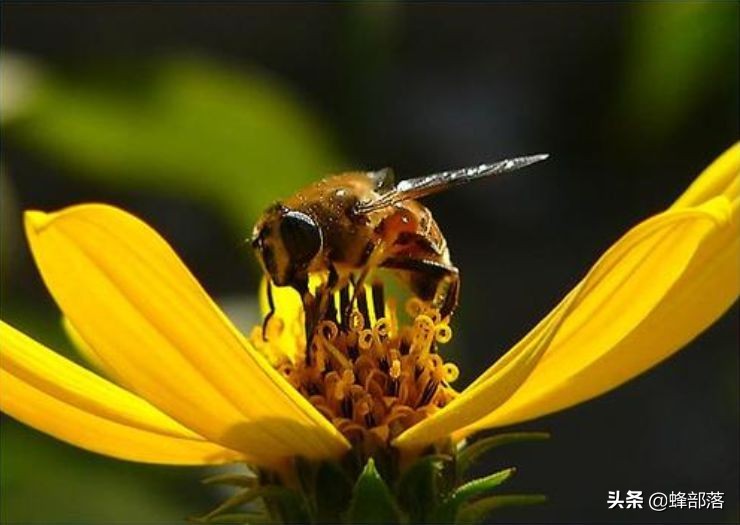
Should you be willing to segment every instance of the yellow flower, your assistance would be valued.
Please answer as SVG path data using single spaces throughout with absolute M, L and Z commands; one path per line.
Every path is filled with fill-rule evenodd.
M 273 365 L 299 352 L 305 340 L 300 332 L 286 329 L 296 323 L 298 308 L 280 293 L 277 315 L 282 328 L 270 342 L 282 357 L 257 348 L 230 323 L 163 239 L 144 223 L 117 208 L 90 203 L 47 214 L 37 211 L 26 212 L 26 235 L 43 278 L 65 317 L 68 332 L 106 379 L 63 358 L 4 322 L 0 322 L 0 406 L 5 413 L 37 429 L 82 448 L 122 459 L 169 464 L 210 464 L 238 461 L 274 468 L 295 455 L 317 460 L 341 457 L 351 447 L 346 436 Z M 642 373 L 688 343 L 715 320 L 737 299 L 739 289 L 740 239 L 738 232 L 740 197 L 740 143 L 718 158 L 669 209 L 638 224 L 611 247 L 572 291 L 515 346 L 462 392 L 450 394 L 431 414 L 392 437 L 392 445 L 404 451 L 415 451 L 450 437 L 459 440 L 476 431 L 533 419 L 593 398 Z M 339 401 L 355 377 L 347 374 L 335 377 L 333 387 Z M 400 359 L 385 371 L 392 377 L 402 376 Z

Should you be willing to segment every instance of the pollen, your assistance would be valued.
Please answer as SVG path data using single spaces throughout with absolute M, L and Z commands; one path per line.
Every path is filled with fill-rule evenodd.
M 384 301 L 382 284 L 377 283 L 358 295 L 351 311 L 348 307 L 351 295 L 348 288 L 338 292 L 326 315 L 317 325 L 308 345 L 291 358 L 270 353 L 269 345 L 261 341 L 259 330 L 255 331 L 251 338 L 257 348 L 263 351 L 279 372 L 353 443 L 367 445 L 385 445 L 402 432 L 450 403 L 458 393 L 450 385 L 460 376 L 457 366 L 444 360 L 437 350 L 452 339 L 452 331 L 446 319 L 442 319 L 438 311 L 415 298 L 407 301 L 408 322 L 399 323 L 394 300 Z M 275 323 L 271 320 L 267 328 L 270 337 L 279 336 L 284 327 L 276 315 Z

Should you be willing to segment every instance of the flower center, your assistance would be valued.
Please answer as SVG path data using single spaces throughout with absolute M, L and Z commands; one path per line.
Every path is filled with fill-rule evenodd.
M 302 395 L 306 398 L 352 442 L 370 445 L 385 445 L 403 431 L 448 404 L 458 394 L 449 386 L 460 374 L 455 364 L 445 362 L 437 352 L 437 346 L 451 340 L 452 332 L 446 320 L 442 320 L 438 311 L 414 297 L 407 302 L 406 309 L 411 322 L 399 325 L 394 300 L 384 301 L 382 284 L 376 283 L 359 294 L 350 313 L 350 289 L 346 288 L 336 293 L 326 315 L 318 324 L 308 348 L 304 345 L 292 359 L 285 356 L 271 359 L 274 365 Z M 285 329 L 278 318 L 270 321 L 267 328 L 269 341 Z M 256 329 L 251 338 L 256 347 L 267 353 L 260 329 Z

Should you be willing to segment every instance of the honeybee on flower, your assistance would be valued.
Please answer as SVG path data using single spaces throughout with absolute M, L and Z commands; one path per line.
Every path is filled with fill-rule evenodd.
M 670 208 L 636 225 L 607 250 L 569 294 L 517 344 L 465 389 L 452 389 L 458 371 L 435 350 L 452 332 L 436 305 L 412 300 L 408 306 L 411 322 L 401 322 L 392 299 L 371 288 L 356 304 L 346 286 L 335 295 L 335 316 L 326 313 L 317 321 L 315 338 L 307 341 L 302 297 L 289 287 L 275 288 L 271 306 L 266 292 L 261 299 L 273 318 L 246 337 L 231 324 L 168 245 L 152 228 L 123 210 L 100 204 L 83 204 L 52 213 L 26 211 L 26 235 L 41 275 L 64 315 L 70 335 L 100 374 L 74 364 L 5 322 L 0 322 L 0 408 L 15 419 L 74 445 L 119 459 L 175 465 L 247 463 L 257 476 L 224 476 L 215 481 L 234 483 L 240 491 L 204 519 L 214 519 L 261 498 L 270 519 L 287 522 L 475 522 L 516 496 L 496 493 L 497 487 L 514 473 L 510 468 L 470 482 L 465 471 L 484 450 L 501 443 L 494 438 L 469 439 L 477 432 L 536 418 L 586 401 L 624 383 L 679 350 L 710 325 L 736 301 L 739 292 L 740 144 L 736 144 L 714 161 Z M 250 514 L 239 514 L 242 523 L 262 520 Z
M 300 190 L 294 195 L 269 207 L 255 225 L 252 236 L 252 245 L 263 268 L 268 276 L 268 295 L 271 291 L 270 284 L 292 287 L 301 295 L 305 309 L 309 310 L 307 332 L 311 334 L 318 321 L 326 312 L 331 294 L 348 285 L 353 275 L 355 293 L 362 292 L 369 273 L 376 267 L 392 269 L 407 283 L 414 295 L 437 309 L 442 317 L 448 317 L 457 306 L 459 291 L 459 272 L 452 262 L 445 238 L 430 211 L 416 200 L 480 178 L 511 172 L 546 159 L 547 155 L 540 154 L 503 160 L 490 164 L 438 173 L 394 183 L 392 170 L 388 169 L 372 172 L 354 172 L 329 177 Z M 309 290 L 309 275 L 317 272 L 328 272 L 326 281 L 313 295 Z M 353 297 L 345 307 L 349 314 L 354 303 Z

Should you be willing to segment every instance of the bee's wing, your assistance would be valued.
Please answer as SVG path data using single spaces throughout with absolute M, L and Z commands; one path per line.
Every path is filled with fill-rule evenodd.
M 385 207 L 405 200 L 416 199 L 480 178 L 510 172 L 544 160 L 548 158 L 548 154 L 538 154 L 529 156 L 508 159 L 489 164 L 484 164 L 474 167 L 448 171 L 402 181 L 376 199 L 358 204 L 357 211 L 362 214 Z

